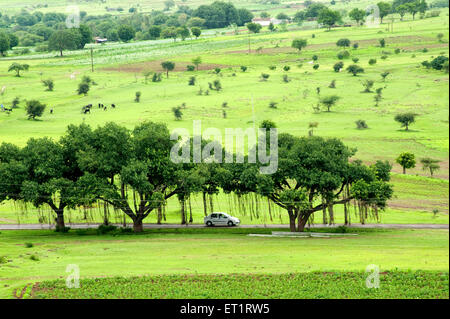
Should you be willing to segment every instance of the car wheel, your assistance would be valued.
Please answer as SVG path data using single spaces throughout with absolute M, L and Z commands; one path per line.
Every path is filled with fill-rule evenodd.
M 229 220 L 228 225 L 230 227 L 234 226 L 234 224 L 231 220 L 230 222 Z
M 211 221 L 207 221 L 206 224 L 208 227 L 214 226 L 213 225 Z

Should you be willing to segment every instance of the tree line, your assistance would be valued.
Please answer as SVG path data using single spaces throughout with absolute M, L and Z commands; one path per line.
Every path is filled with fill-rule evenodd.
M 30 138 L 23 148 L 9 143 L 3 143 L 0 147 L 0 202 L 9 200 L 28 203 L 36 207 L 50 207 L 55 215 L 57 230 L 65 231 L 64 214 L 67 208 L 86 207 L 96 203 L 110 206 L 128 216 L 133 222 L 134 232 L 143 231 L 143 222 L 151 213 L 160 215 L 169 198 L 177 198 L 180 203 L 181 221 L 186 224 L 186 203 L 193 194 L 202 193 L 206 212 L 206 196 L 221 192 L 241 199 L 252 194 L 262 197 L 286 211 L 289 218 L 291 231 L 303 231 L 308 222 L 313 222 L 313 213 L 320 211 L 333 222 L 335 205 L 343 205 L 347 224 L 351 203 L 358 211 L 362 223 L 371 216 L 377 217 L 379 211 L 385 208 L 387 200 L 392 197 L 393 190 L 389 183 L 391 166 L 388 162 L 378 161 L 369 167 L 353 157 L 357 150 L 346 147 L 340 140 L 317 137 L 296 137 L 287 133 L 279 134 L 278 171 L 270 176 L 259 173 L 262 164 L 248 163 L 246 155 L 244 163 L 174 163 L 169 156 L 177 141 L 171 140 L 169 131 L 165 124 L 145 122 L 130 130 L 111 122 L 94 129 L 85 124 L 68 126 L 66 133 L 57 141 L 47 138 Z M 226 152 L 221 146 L 210 148 L 203 139 L 201 148 L 209 150 L 206 157 L 214 158 L 216 152 L 221 152 L 224 159 Z M 274 128 L 276 124 L 265 120 L 260 126 L 266 129 Z M 185 143 L 193 144 L 192 138 Z M 235 158 L 243 155 L 231 154 Z

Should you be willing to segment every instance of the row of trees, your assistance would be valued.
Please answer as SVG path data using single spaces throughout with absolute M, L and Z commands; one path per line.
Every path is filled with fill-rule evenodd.
M 140 13 L 133 9 L 129 14 L 119 17 L 110 14 L 93 16 L 89 15 L 85 11 L 80 12 L 79 17 L 81 24 L 89 28 L 93 36 L 105 37 L 112 41 L 129 41 L 130 39 L 143 40 L 156 39 L 164 36 L 164 30 L 172 31 L 179 28 L 190 30 L 195 34 L 192 28 L 198 29 L 205 28 L 218 28 L 233 25 L 241 26 L 252 20 L 253 14 L 245 8 L 237 9 L 233 4 L 220 1 L 216 1 L 209 5 L 203 5 L 194 10 L 184 5 L 179 5 L 175 12 L 171 13 L 155 10 L 149 13 Z M 4 15 L 0 14 L 0 28 L 16 36 L 21 46 L 32 46 L 39 45 L 39 50 L 51 37 L 57 31 L 66 28 L 67 15 L 59 13 L 41 13 L 37 11 L 33 13 L 24 10 L 13 16 Z
M 48 206 L 54 211 L 58 230 L 65 230 L 64 217 L 65 209 L 102 203 L 122 212 L 132 220 L 135 232 L 142 231 L 144 219 L 152 213 L 159 212 L 169 198 L 176 197 L 180 202 L 182 222 L 186 222 L 185 203 L 194 193 L 202 193 L 206 206 L 206 195 L 216 194 L 221 190 L 227 194 L 233 194 L 239 198 L 251 194 L 262 196 L 288 213 L 291 231 L 303 231 L 306 224 L 311 221 L 313 213 L 319 211 L 328 212 L 332 222 L 336 205 L 344 205 L 347 221 L 350 203 L 354 202 L 365 220 L 371 210 L 377 212 L 385 207 L 387 200 L 393 195 L 389 182 L 390 163 L 379 161 L 369 167 L 356 160 L 350 161 L 357 151 L 346 147 L 339 139 L 326 139 L 318 137 L 296 137 L 289 134 L 279 134 L 278 139 L 278 170 L 273 175 L 262 175 L 259 169 L 262 165 L 248 163 L 246 155 L 244 164 L 230 163 L 211 163 L 191 164 L 194 162 L 175 164 L 170 157 L 170 153 L 177 141 L 171 140 L 169 131 L 164 124 L 148 122 L 137 125 L 132 131 L 111 122 L 95 129 L 85 124 L 69 126 L 66 133 L 57 141 L 47 138 L 31 138 L 22 149 L 8 142 L 0 145 L 0 201 L 11 200 L 30 203 L 37 207 Z M 203 158 L 212 158 L 220 153 L 225 157 L 225 151 L 217 143 L 212 149 L 202 140 Z M 260 126 L 267 129 L 275 127 L 271 121 L 266 121 Z M 192 138 L 185 146 L 193 143 Z

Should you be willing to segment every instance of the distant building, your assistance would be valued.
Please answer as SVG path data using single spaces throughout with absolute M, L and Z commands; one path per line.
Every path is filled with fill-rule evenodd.
M 95 37 L 94 40 L 95 43 L 98 44 L 106 43 L 107 42 L 107 38 L 105 38 Z
M 266 27 L 270 25 L 271 22 L 273 25 L 277 25 L 283 23 L 284 21 L 285 20 L 281 20 L 274 18 L 253 18 L 252 21 L 254 23 L 260 24 L 262 27 Z

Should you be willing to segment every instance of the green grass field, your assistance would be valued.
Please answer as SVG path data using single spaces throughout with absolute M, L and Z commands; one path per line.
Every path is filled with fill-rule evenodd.
M 164 122 L 172 129 L 180 127 L 192 130 L 193 119 L 203 120 L 202 127 L 231 128 L 249 128 L 265 119 L 276 121 L 280 131 L 300 135 L 307 135 L 309 122 L 319 122 L 315 135 L 342 138 L 347 145 L 358 148 L 355 158 L 371 163 L 378 159 L 387 160 L 394 164 L 393 182 L 395 195 L 381 221 L 405 223 L 448 223 L 448 74 L 420 67 L 420 62 L 442 54 L 448 55 L 448 10 L 443 10 L 441 17 L 395 23 L 394 32 L 388 32 L 383 24 L 380 28 L 357 27 L 334 29 L 328 33 L 324 29 L 268 33 L 251 36 L 252 49 L 262 48 L 261 52 L 248 54 L 248 34 L 219 36 L 187 41 L 148 41 L 125 44 L 115 43 L 94 47 L 95 73 L 90 72 L 89 50 L 68 52 L 64 58 L 55 57 L 56 53 L 0 58 L 0 86 L 5 88 L 0 100 L 7 107 L 16 96 L 22 100 L 21 106 L 10 114 L 0 113 L 0 140 L 23 145 L 29 137 L 47 136 L 58 138 L 70 123 L 87 123 L 95 127 L 111 120 L 128 127 L 147 120 Z M 365 74 L 355 77 L 345 72 L 335 73 L 332 68 L 338 51 L 334 41 L 342 36 L 360 44 L 358 50 L 350 49 L 351 57 L 358 57 Z M 418 165 L 404 176 L 394 160 L 403 151 L 413 152 L 418 159 L 426 156 L 441 160 L 441 168 L 432 179 Z M 37 222 L 39 214 L 45 221 L 52 220 L 45 206 L 36 215 L 37 209 L 29 208 L 25 211 L 7 202 L 0 206 L 0 223 Z M 158 83 L 145 83 L 143 72 L 148 71 L 159 71 L 161 60 L 174 60 L 178 69 Z M 23 105 L 25 99 L 37 99 L 47 104 L 47 110 L 42 118 L 36 121 L 28 120 Z M 314 113 L 312 108 L 318 101 L 317 87 L 321 88 L 321 96 L 335 94 L 341 98 L 331 112 Z M 418 114 L 418 121 L 406 133 L 393 118 L 398 112 L 412 111 Z M 383 87 L 383 99 L 378 107 L 374 107 L 374 93 L 363 93 L 363 80 L 375 80 L 374 88 Z M 87 96 L 76 95 L 76 88 L 83 74 L 91 76 L 96 83 Z M 17 59 L 32 66 L 19 79 L 6 71 L 8 66 Z M 92 114 L 81 115 L 81 107 L 90 103 L 116 104 L 118 108 L 105 111 L 94 108 Z M 196 92 L 208 89 L 208 82 L 220 78 L 224 90 L 200 96 Z M 309 46 L 299 54 L 289 47 L 295 37 L 307 38 Z M 271 223 L 266 210 L 257 221 L 240 212 L 234 212 L 246 223 Z M 184 67 L 196 56 L 202 56 L 202 71 L 187 72 Z M 178 203 L 174 199 L 168 207 L 168 221 L 177 222 Z M 193 201 L 194 222 L 201 222 L 202 210 L 200 197 Z M 186 103 L 182 122 L 174 120 L 171 108 Z M 55 81 L 55 91 L 46 92 L 40 80 L 50 78 Z M 218 195 L 215 207 L 229 211 L 228 199 Z M 355 121 L 359 119 L 365 120 L 370 128 L 364 130 L 356 129 Z M 319 69 L 314 71 L 310 62 L 313 55 L 318 55 Z M 69 219 L 80 222 L 84 215 L 73 211 Z M 141 103 L 133 102 L 135 91 L 142 91 Z M 189 86 L 187 82 L 192 75 L 198 80 L 196 86 Z M 377 41 L 382 38 L 386 39 L 387 48 L 380 48 Z M 211 69 L 219 65 L 223 68 L 219 77 Z M 222 105 L 228 103 L 226 120 L 222 116 Z M 271 74 L 267 82 L 260 81 L 261 73 Z M 385 71 L 391 72 L 386 81 L 382 81 L 380 74 Z M 442 31 L 445 35 L 442 43 L 437 40 L 436 35 Z M 277 109 L 268 108 L 271 101 L 279 103 Z M 369 58 L 377 58 L 377 64 L 369 66 Z M 332 80 L 336 80 L 336 89 L 327 87 Z M 291 81 L 287 84 L 281 79 L 286 73 Z M 95 209 L 91 211 L 92 220 L 98 220 Z M 245 73 L 240 70 L 241 64 L 250 68 Z M 273 222 L 286 222 L 285 215 Z M 354 63 L 349 59 L 344 59 L 345 66 Z M 282 71 L 285 65 L 290 66 L 290 72 Z M 393 52 L 398 48 L 402 51 L 398 55 Z M 54 114 L 49 113 L 49 108 L 54 108 Z M 271 71 L 268 66 L 277 66 Z M 437 208 L 438 214 L 431 213 Z
M 11 298 L 18 288 L 20 293 L 25 286 L 31 288 L 35 282 L 44 282 L 41 287 L 54 286 L 46 281 L 67 278 L 66 268 L 69 263 L 79 265 L 83 288 L 74 293 L 62 290 L 60 282 L 55 285 L 56 291 L 40 291 L 38 296 L 80 297 L 97 296 L 115 296 L 121 288 L 124 279 L 99 281 L 95 283 L 86 279 L 123 276 L 147 276 L 164 275 L 155 279 L 160 283 L 185 280 L 183 276 L 166 277 L 165 275 L 214 275 L 242 274 L 242 278 L 235 283 L 236 287 L 244 283 L 247 274 L 268 275 L 268 281 L 281 283 L 279 278 L 294 273 L 295 280 L 304 284 L 306 291 L 294 292 L 292 287 L 287 288 L 285 297 L 303 297 L 313 283 L 306 283 L 307 278 L 325 284 L 324 280 L 310 272 L 326 272 L 333 276 L 342 276 L 348 279 L 350 289 L 345 293 L 345 280 L 328 291 L 319 290 L 315 296 L 326 298 L 336 291 L 336 297 L 352 297 L 359 291 L 364 293 L 361 297 L 391 298 L 400 296 L 429 298 L 448 296 L 448 284 L 443 291 L 441 280 L 448 280 L 448 230 L 353 230 L 358 236 L 327 238 L 272 238 L 248 237 L 247 233 L 268 233 L 272 230 L 256 229 L 174 229 L 170 230 L 149 230 L 141 234 L 114 234 L 97 235 L 95 230 L 71 232 L 60 234 L 49 231 L 3 231 L 0 235 L 0 255 L 3 261 L 0 265 L 0 298 Z M 372 264 L 377 265 L 381 272 L 394 271 L 392 275 L 387 273 L 382 280 L 394 283 L 386 289 L 372 294 L 361 287 L 366 267 Z M 134 281 L 129 280 L 123 293 L 130 297 L 153 297 L 135 290 L 144 279 Z M 206 289 L 202 282 L 191 295 L 197 297 L 212 297 L 210 288 Z M 414 278 L 413 272 L 420 271 L 431 271 L 428 283 L 426 274 L 417 275 L 423 279 L 406 280 L 402 285 L 400 277 Z M 413 285 L 418 289 L 414 292 L 400 293 L 405 286 Z M 266 291 L 256 289 L 257 293 L 272 295 L 270 288 Z M 216 284 L 220 286 L 224 276 L 218 276 Z M 223 292 L 229 297 L 235 296 L 223 287 Z M 174 291 L 165 297 L 176 297 L 178 293 Z M 243 298 L 245 292 L 237 296 Z M 404 271 L 411 271 L 408 276 Z

